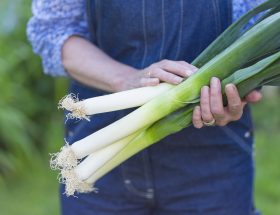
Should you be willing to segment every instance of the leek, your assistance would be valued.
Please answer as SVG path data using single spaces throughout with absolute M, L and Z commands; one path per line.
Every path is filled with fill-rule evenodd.
M 231 26 L 204 51 L 193 63 L 196 66 L 201 66 L 200 70 L 177 86 L 173 86 L 165 92 L 160 93 L 154 98 L 123 118 L 77 142 L 70 146 L 67 145 L 62 148 L 61 152 L 56 154 L 51 163 L 53 168 L 61 170 L 62 181 L 70 187 L 74 177 L 77 181 L 73 189 L 66 191 L 66 195 L 72 195 L 76 190 L 81 192 L 93 190 L 91 185 L 99 178 L 131 156 L 168 135 L 177 132 L 191 124 L 192 108 L 199 103 L 199 93 L 202 86 L 209 84 L 209 80 L 214 76 L 222 80 L 222 84 L 233 83 L 237 85 L 240 95 L 244 96 L 248 92 L 256 87 L 266 85 L 279 85 L 280 79 L 280 66 L 278 49 L 280 46 L 280 17 L 279 8 L 280 2 L 275 0 L 269 0 L 248 13 Z M 250 18 L 255 15 L 268 9 L 272 9 L 260 19 L 258 23 L 246 31 L 243 30 Z M 77 160 L 89 156 L 79 164 Z M 110 136 L 106 134 L 115 134 Z M 97 157 L 101 155 L 102 159 Z
M 175 133 L 190 125 L 191 125 L 193 107 L 199 104 L 199 102 L 192 104 L 190 104 L 178 111 L 162 119 L 144 131 L 130 142 L 124 146 L 113 156 L 106 160 L 108 161 L 98 168 L 91 168 L 91 175 L 88 174 L 84 183 L 93 185 L 98 179 L 127 159 L 147 147 L 157 142 L 163 138 L 173 133 Z M 222 85 L 225 86 L 226 84 L 233 83 L 236 85 L 241 96 L 245 96 L 249 92 L 255 88 L 265 85 L 269 85 L 271 82 L 264 83 L 264 80 L 272 80 L 275 75 L 280 76 L 280 53 L 269 57 L 248 68 L 242 69 L 234 73 L 234 74 L 223 80 Z M 108 151 L 114 151 L 115 143 L 105 148 Z M 92 157 L 91 162 L 94 163 L 98 163 L 100 159 Z M 89 171 L 90 165 L 83 167 Z M 105 150 L 103 149 L 99 151 Z
M 172 88 L 172 84 L 162 83 L 157 86 L 151 87 L 145 87 L 129 90 L 128 91 L 115 93 L 103 96 L 95 97 L 79 101 L 77 97 L 71 94 L 64 97 L 59 103 L 59 108 L 64 109 L 71 112 L 67 114 L 67 118 L 74 119 L 72 118 L 81 119 L 85 119 L 89 121 L 89 116 L 100 113 L 108 112 L 130 108 L 141 106 L 162 93 Z
M 239 69 L 245 64 L 252 59 L 272 51 L 277 47 L 280 46 L 280 13 L 277 13 L 263 20 L 243 35 L 234 43 L 207 63 L 194 74 L 182 83 L 163 93 L 145 104 L 136 110 L 119 120 L 73 144 L 70 147 L 72 151 L 78 159 L 80 159 L 92 153 L 137 131 L 148 125 L 153 123 L 185 105 L 185 103 L 190 102 L 198 98 L 201 87 L 209 84 L 209 80 L 214 76 L 220 79 L 224 79 L 235 71 Z M 105 135 L 114 133 L 115 134 L 112 136 Z

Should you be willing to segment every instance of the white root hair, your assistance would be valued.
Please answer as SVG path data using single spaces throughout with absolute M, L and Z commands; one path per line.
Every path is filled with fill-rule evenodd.
M 80 181 L 77 176 L 73 168 L 72 170 L 62 170 L 59 176 L 59 182 L 63 184 L 65 184 L 65 190 L 64 194 L 66 194 L 66 196 L 75 196 L 75 193 L 82 193 L 97 192 L 97 190 L 98 189 L 94 188 L 93 184 L 90 184 L 84 181 Z
M 72 93 L 65 96 L 59 101 L 58 105 L 58 109 L 65 109 L 71 112 L 67 114 L 66 115 L 66 119 L 77 119 L 82 120 L 80 119 L 85 119 L 88 121 L 90 121 L 89 117 L 86 114 L 85 109 L 82 103 L 79 100 L 77 95 L 76 97 L 76 95 Z
M 68 143 L 66 143 L 60 150 L 60 152 L 49 154 L 51 155 L 50 162 L 50 166 L 52 170 L 69 170 L 75 168 L 79 163 L 79 162 L 75 154 Z
M 58 176 L 59 182 L 63 184 L 65 184 L 65 190 L 64 194 L 68 196 L 74 196 L 75 192 L 80 193 L 97 192 L 97 189 L 91 184 L 84 181 L 79 180 L 75 172 L 75 167 L 77 167 L 80 161 L 79 161 L 68 143 L 66 141 L 66 143 L 60 150 L 60 152 L 51 154 L 50 165 L 51 169 L 54 170 L 59 170 L 60 172 Z

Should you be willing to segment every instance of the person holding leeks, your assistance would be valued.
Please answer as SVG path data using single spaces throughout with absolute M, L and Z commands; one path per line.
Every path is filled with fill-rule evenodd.
M 70 80 L 69 93 L 77 95 L 81 100 L 117 92 L 150 86 L 157 86 L 163 82 L 173 85 L 178 85 L 196 73 L 200 65 L 192 63 L 200 53 L 224 31 L 231 23 L 250 9 L 264 1 L 242 0 L 226 0 L 222 1 L 212 0 L 150 0 L 133 1 L 123 0 L 67 0 L 48 1 L 44 0 L 32 0 L 33 15 L 28 24 L 27 33 L 35 53 L 39 54 L 42 58 L 45 73 L 54 76 L 68 76 Z M 253 191 L 254 174 L 253 145 L 253 126 L 248 103 L 258 102 L 261 98 L 261 93 L 255 90 L 243 98 L 239 94 L 235 85 L 229 83 L 224 88 L 218 78 L 212 77 L 209 86 L 201 87 L 200 102 L 194 109 L 192 116 L 193 125 L 163 139 L 158 143 L 138 153 L 98 180 L 95 185 L 99 189 L 98 193 L 75 193 L 78 198 L 63 196 L 64 186 L 61 186 L 61 213 L 66 215 L 83 214 L 111 215 L 115 214 L 130 215 L 147 215 L 151 214 L 168 215 L 176 214 L 237 215 L 259 214 L 254 208 Z M 128 114 L 133 110 L 118 111 L 96 114 L 88 120 L 67 120 L 65 126 L 65 140 L 70 144 L 82 139 Z M 223 105 L 222 91 L 225 92 L 227 106 Z

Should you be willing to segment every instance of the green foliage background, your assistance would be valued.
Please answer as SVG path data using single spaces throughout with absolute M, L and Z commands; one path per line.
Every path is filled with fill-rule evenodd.
M 48 165 L 48 154 L 57 150 L 63 142 L 63 126 L 62 113 L 57 111 L 56 105 L 59 99 L 66 93 L 67 85 L 67 79 L 55 79 L 48 77 L 43 74 L 39 57 L 34 55 L 27 40 L 25 30 L 27 21 L 31 14 L 30 9 L 30 0 L 2 0 L 0 4 L 0 129 L 0 206 L 2 215 L 15 215 L 19 214 L 38 215 L 59 214 L 58 185 L 55 173 L 51 172 Z M 253 111 L 256 123 L 256 138 L 257 142 L 256 153 L 256 199 L 257 205 L 266 215 L 275 215 L 280 214 L 280 172 L 279 168 L 280 162 L 280 109 L 280 94 L 275 94 L 268 97 L 261 103 L 254 106 Z
M 39 57 L 35 56 L 26 37 L 26 24 L 31 14 L 30 7 L 31 1 L 15 0 L 11 1 L 5 0 L 0 2 L 0 99 L 0 200 L 1 214 L 19 214 L 19 211 L 26 211 L 21 214 L 56 214 L 58 211 L 58 200 L 56 179 L 51 177 L 56 177 L 49 171 L 48 160 L 48 154 L 57 150 L 59 145 L 63 144 L 63 122 L 61 112 L 58 112 L 56 106 L 58 99 L 65 95 L 67 86 L 67 79 L 54 79 L 43 74 Z M 53 212 L 49 213 L 51 209 Z
M 30 6 L 29 1 L 21 1 L 1 1 L 1 11 L 0 15 L 1 19 L 0 50 L 0 89 L 1 93 L 0 106 L 0 145 L 1 149 L 0 154 L 0 177 L 14 175 L 18 174 L 25 164 L 30 162 L 38 156 L 38 152 L 44 152 L 53 145 L 46 144 L 53 141 L 54 136 L 50 136 L 50 132 L 53 128 L 55 122 L 60 124 L 54 127 L 61 126 L 61 121 L 56 108 L 56 104 L 59 96 L 65 94 L 66 85 L 66 81 L 56 80 L 43 75 L 39 57 L 36 57 L 32 51 L 30 45 L 27 41 L 25 30 L 27 21 L 30 14 Z

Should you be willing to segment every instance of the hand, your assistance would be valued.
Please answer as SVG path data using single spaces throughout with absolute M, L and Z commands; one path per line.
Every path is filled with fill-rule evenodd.
M 184 78 L 188 77 L 198 70 L 196 67 L 184 61 L 180 61 L 162 60 L 162 61 L 155 63 L 144 69 L 139 71 L 133 71 L 123 79 L 120 85 L 120 90 L 119 91 L 148 86 L 156 86 L 161 82 L 165 82 L 176 85 L 182 82 Z
M 210 89 L 208 86 L 204 86 L 201 90 L 200 106 L 195 106 L 193 114 L 193 123 L 194 127 L 198 128 L 202 128 L 204 125 L 204 123 L 208 123 L 215 122 L 215 125 L 223 126 L 227 125 L 230 121 L 236 121 L 240 119 L 243 113 L 243 109 L 245 105 L 249 102 L 250 103 L 255 103 L 261 100 L 262 94 L 257 91 L 253 91 L 249 93 L 242 101 L 237 90 L 236 86 L 232 84 L 225 85 L 225 92 L 228 102 L 228 106 L 224 107 L 222 98 L 221 83 L 218 78 L 212 77 L 210 85 Z

